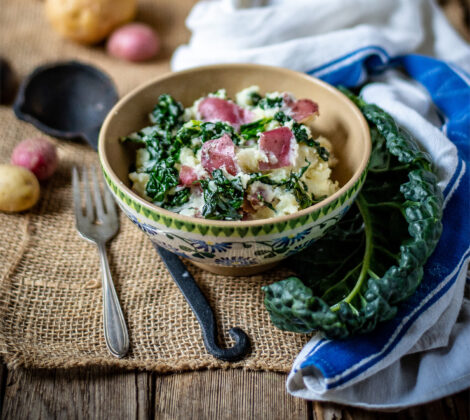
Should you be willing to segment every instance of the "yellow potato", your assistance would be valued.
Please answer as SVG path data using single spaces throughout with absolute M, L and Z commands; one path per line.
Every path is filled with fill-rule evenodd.
M 13 212 L 19 212 L 30 208 L 38 201 L 40 193 L 40 188 L 38 180 L 32 172 L 22 167 L 3 163 L 0 167 L 0 211 Z
M 136 0 L 46 0 L 45 6 L 46 14 L 53 26 L 60 34 L 77 42 L 85 44 L 90 44 L 98 42 L 102 40 L 106 37 L 117 27 L 133 19 L 136 13 Z

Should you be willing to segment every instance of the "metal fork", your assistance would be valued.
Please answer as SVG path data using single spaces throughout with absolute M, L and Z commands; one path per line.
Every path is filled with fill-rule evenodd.
M 119 221 L 114 201 L 110 192 L 105 185 L 104 192 L 104 203 L 101 195 L 95 168 L 91 169 L 93 200 L 86 168 L 82 169 L 82 180 L 85 198 L 85 211 L 83 211 L 81 203 L 80 181 L 77 169 L 75 166 L 72 171 L 74 205 L 76 220 L 76 226 L 80 236 L 89 241 L 96 244 L 100 255 L 101 268 L 102 274 L 104 335 L 108 349 L 113 356 L 120 358 L 127 353 L 129 346 L 128 332 L 124 318 L 113 283 L 106 253 L 106 242 L 113 238 L 119 230 Z

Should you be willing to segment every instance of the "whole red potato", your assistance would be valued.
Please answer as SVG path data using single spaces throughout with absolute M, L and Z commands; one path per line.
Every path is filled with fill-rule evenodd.
M 159 38 L 153 29 L 148 25 L 141 23 L 132 23 L 123 26 L 114 31 L 107 41 L 106 47 L 109 54 L 118 58 L 130 61 L 136 62 L 149 60 L 155 56 L 159 50 L 160 44 Z
M 56 146 L 49 141 L 43 138 L 38 137 L 22 140 L 14 149 L 11 158 L 11 163 L 14 165 L 21 166 L 28 169 L 35 174 L 39 181 L 49 178 L 56 171 L 58 164 L 58 158 L 56 148 Z

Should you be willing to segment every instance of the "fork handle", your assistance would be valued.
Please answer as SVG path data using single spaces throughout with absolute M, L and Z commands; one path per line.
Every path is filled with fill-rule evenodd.
M 112 279 L 105 247 L 105 243 L 97 243 L 98 249 L 99 250 L 102 273 L 103 303 L 103 318 L 105 339 L 108 349 L 113 356 L 121 358 L 128 352 L 129 342 L 128 332 L 122 311 L 114 286 Z

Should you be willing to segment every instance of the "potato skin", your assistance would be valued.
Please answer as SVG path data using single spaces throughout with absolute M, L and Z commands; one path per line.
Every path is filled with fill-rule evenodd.
M 40 137 L 22 140 L 14 149 L 11 158 L 11 164 L 25 167 L 35 174 L 39 181 L 49 178 L 55 171 L 58 165 L 58 157 L 55 145 L 49 141 Z
M 22 167 L 9 164 L 2 164 L 0 167 L 0 211 L 9 212 L 19 212 L 30 208 L 35 205 L 39 198 L 40 192 L 40 185 L 35 175 L 27 169 Z
M 130 61 L 137 62 L 149 60 L 155 56 L 159 50 L 160 44 L 159 38 L 153 29 L 148 25 L 141 23 L 130 23 L 119 28 L 112 33 L 107 42 L 106 48 L 109 54 L 118 58 Z
M 46 14 L 54 28 L 62 35 L 79 43 L 86 44 L 94 44 L 104 39 L 117 27 L 133 19 L 136 13 L 136 0 L 46 0 L 45 7 Z

